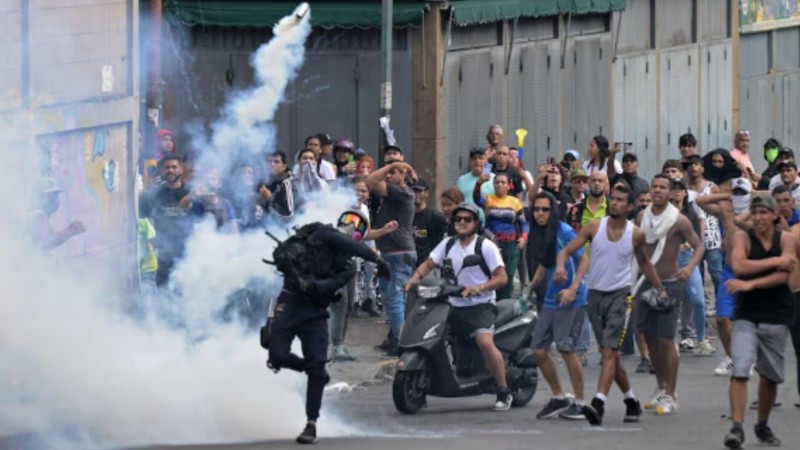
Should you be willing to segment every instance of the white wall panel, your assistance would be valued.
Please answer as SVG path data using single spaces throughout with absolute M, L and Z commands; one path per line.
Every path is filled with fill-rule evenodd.
M 659 122 L 661 126 L 660 135 L 660 152 L 662 160 L 678 157 L 678 140 L 680 135 L 690 132 L 697 135 L 698 113 L 697 109 L 698 81 L 698 51 L 696 46 L 691 46 L 669 51 L 660 52 L 660 101 Z
M 656 129 L 657 115 L 656 102 L 655 51 L 642 54 L 619 57 L 613 66 L 615 72 L 614 81 L 615 104 L 614 109 L 614 123 L 613 140 L 633 142 L 633 151 L 637 153 L 639 160 L 640 175 L 647 180 L 659 171 L 660 163 L 657 158 L 656 145 Z
M 701 80 L 700 93 L 701 97 L 700 116 L 700 129 L 696 135 L 698 139 L 700 152 L 704 153 L 719 147 L 729 148 L 732 141 L 731 121 L 732 111 L 732 103 L 731 98 L 732 84 L 731 42 L 726 42 L 702 45 L 700 51 Z

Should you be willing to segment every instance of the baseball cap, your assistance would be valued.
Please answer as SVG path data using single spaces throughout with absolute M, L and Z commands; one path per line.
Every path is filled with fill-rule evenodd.
M 569 173 L 569 180 L 571 181 L 578 178 L 583 178 L 588 180 L 588 176 L 584 170 L 579 168 L 575 168 L 577 169 L 572 169 Z
M 633 152 L 627 152 L 623 155 L 622 160 L 622 161 L 629 160 L 634 160 L 638 162 L 638 156 Z
M 333 143 L 332 139 L 329 134 L 322 132 L 315 135 L 315 136 L 320 142 L 320 146 L 332 145 Z
M 566 150 L 564 156 L 565 157 L 568 155 L 570 155 L 576 159 L 574 160 L 580 160 L 580 155 L 578 151 L 574 149 L 568 149 L 570 150 Z
M 470 150 L 469 155 L 470 158 L 477 155 L 480 156 L 484 156 L 485 154 L 485 149 L 481 147 L 475 147 Z
M 732 184 L 732 193 L 736 195 L 745 195 L 751 193 L 752 187 L 749 181 L 745 178 L 740 178 L 733 179 Z
M 792 160 L 788 160 L 790 161 L 785 161 L 777 165 L 777 169 L 780 173 L 783 169 L 787 167 L 791 167 L 797 170 L 797 166 L 795 162 Z
M 424 191 L 430 188 L 427 182 L 423 177 L 419 177 L 416 181 L 410 185 L 410 188 L 415 191 Z
M 763 207 L 769 210 L 774 213 L 777 209 L 776 204 L 772 196 L 768 195 L 759 194 L 752 197 L 750 204 L 750 208 L 751 210 L 757 207 Z
M 671 180 L 671 189 L 679 189 L 688 190 L 686 180 L 677 178 Z
M 396 145 L 387 145 L 383 150 L 384 153 L 388 152 L 393 150 L 398 152 L 402 154 L 403 152 L 402 148 Z
M 779 156 L 784 154 L 788 154 L 789 155 L 793 158 L 795 157 L 793 150 L 789 147 L 781 147 L 778 153 Z

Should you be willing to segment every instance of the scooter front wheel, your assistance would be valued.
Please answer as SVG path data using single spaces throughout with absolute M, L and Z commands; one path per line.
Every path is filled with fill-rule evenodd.
M 424 373 L 423 371 L 410 371 L 408 372 L 397 372 L 393 384 L 393 399 L 397 410 L 404 414 L 415 414 L 425 405 L 426 399 Z

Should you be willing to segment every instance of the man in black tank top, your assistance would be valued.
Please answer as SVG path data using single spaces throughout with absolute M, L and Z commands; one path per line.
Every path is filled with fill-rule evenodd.
M 790 326 L 794 316 L 794 302 L 787 283 L 789 275 L 795 266 L 796 240 L 789 234 L 776 230 L 775 225 L 778 220 L 775 201 L 768 195 L 757 195 L 752 198 L 750 206 L 753 230 L 735 235 L 729 261 L 737 278 L 728 281 L 726 287 L 730 292 L 739 294 L 738 306 L 735 310 L 731 340 L 731 354 L 733 365 L 729 394 L 733 426 L 723 442 L 730 449 L 740 449 L 744 441 L 743 422 L 750 368 L 755 363 L 755 370 L 760 374 L 758 408 L 758 420 L 754 431 L 761 444 L 779 445 L 780 441 L 772 432 L 767 423 L 771 409 L 776 398 L 778 384 L 784 381 L 784 354 Z

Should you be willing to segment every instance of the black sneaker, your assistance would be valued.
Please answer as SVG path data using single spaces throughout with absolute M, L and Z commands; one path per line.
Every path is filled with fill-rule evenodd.
M 508 389 L 502 389 L 498 390 L 497 397 L 492 409 L 495 411 L 507 411 L 511 408 L 513 400 L 513 396 Z
M 625 398 L 624 402 L 626 406 L 626 412 L 623 421 L 627 423 L 632 423 L 639 422 L 639 419 L 642 414 L 642 408 L 640 403 L 638 399 L 632 398 Z
M 570 401 L 565 398 L 559 399 L 551 398 L 548 402 L 537 415 L 536 414 L 537 419 L 546 419 L 555 417 L 563 410 L 567 409 L 570 405 Z
M 361 307 L 362 311 L 367 313 L 371 317 L 375 318 L 382 317 L 380 313 L 377 309 L 375 302 L 371 298 L 367 298 L 363 303 Z
M 573 420 L 585 420 L 586 418 L 583 412 L 582 407 L 577 404 L 573 402 L 568 408 L 562 410 L 557 416 L 562 419 Z
M 597 426 L 601 425 L 604 413 L 604 408 L 605 402 L 594 396 L 590 404 L 596 413 L 597 418 L 596 423 L 590 423 Z M 588 415 L 586 419 L 589 419 Z
M 308 422 L 302 433 L 296 438 L 296 442 L 300 444 L 314 444 L 317 442 L 316 425 Z
M 768 425 L 759 426 L 757 423 L 754 428 L 754 432 L 759 441 L 762 445 L 775 446 L 781 446 L 781 441 L 774 434 Z
M 390 348 L 389 340 L 388 339 L 384 339 L 381 344 L 377 345 L 376 344 L 373 348 L 381 352 L 388 352 Z
M 649 373 L 652 369 L 652 362 L 647 358 L 642 357 L 639 364 L 636 368 L 635 372 L 638 373 Z
M 602 416 L 598 414 L 598 413 L 593 406 L 584 404 L 581 408 L 581 412 L 584 418 L 588 421 L 590 425 L 597 426 L 601 424 L 602 420 Z
M 744 443 L 745 439 L 744 434 L 742 429 L 738 428 L 732 428 L 729 432 L 725 437 L 724 441 L 724 445 L 730 449 L 734 450 L 743 448 L 742 444 Z

